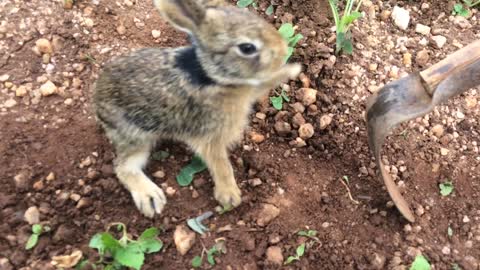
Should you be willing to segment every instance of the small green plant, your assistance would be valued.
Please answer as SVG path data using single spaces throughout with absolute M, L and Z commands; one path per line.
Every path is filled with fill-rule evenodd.
M 281 26 L 278 30 L 280 34 L 287 42 L 288 46 L 287 51 L 287 55 L 285 61 L 286 62 L 287 62 L 289 58 L 290 58 L 294 51 L 294 49 L 297 44 L 303 37 L 303 35 L 299 33 L 295 34 L 295 30 L 292 24 L 290 23 L 286 23 L 281 25 Z
M 194 174 L 204 171 L 207 167 L 203 161 L 199 156 L 195 155 L 192 159 L 190 163 L 181 169 L 181 170 L 176 178 L 177 181 L 179 185 L 184 187 L 189 185 L 192 183 Z
M 274 13 L 274 9 L 273 5 L 269 5 L 266 10 L 265 13 L 265 14 L 269 16 L 273 14 Z
M 470 0 L 463 0 L 463 3 L 458 3 L 458 2 L 453 6 L 452 15 L 458 15 L 464 17 L 469 17 L 471 13 L 470 8 L 472 8 L 477 5 L 480 4 L 480 0 L 476 1 Z
M 462 269 L 457 263 L 453 263 L 452 266 L 452 270 L 462 270 Z
M 451 194 L 453 192 L 454 188 L 453 183 L 450 181 L 446 181 L 444 182 L 439 184 L 440 192 L 441 195 L 443 196 L 447 196 Z
M 417 255 L 415 259 L 410 268 L 410 270 L 430 270 L 431 268 L 430 264 L 427 259 L 423 256 L 421 255 Z
M 272 97 L 270 97 L 270 100 L 274 108 L 278 110 L 282 110 L 284 101 L 289 102 L 290 100 L 290 99 L 287 95 L 285 89 L 282 89 L 281 93 L 279 93 L 276 91 L 275 90 L 276 96 Z
M 302 230 L 297 233 L 299 236 L 303 236 L 313 239 L 318 240 L 318 238 L 316 238 L 317 232 L 316 230 L 312 230 L 304 231 L 306 230 Z
M 333 14 L 336 28 L 336 54 L 338 54 L 342 51 L 350 55 L 353 51 L 353 45 L 351 39 L 351 33 L 349 29 L 352 23 L 356 20 L 362 17 L 362 15 L 359 11 L 363 0 L 346 0 L 345 8 L 342 16 L 340 17 L 339 9 L 338 4 L 338 0 L 328 0 Z M 355 10 L 353 10 L 354 4 L 357 4 Z
M 236 1 L 238 2 L 236 3 L 238 7 L 243 8 L 247 8 L 249 6 L 253 6 L 251 7 L 257 8 L 258 6 L 258 4 L 253 0 L 238 0 L 240 1 Z
M 208 250 L 204 247 L 201 254 L 196 256 L 192 259 L 191 264 L 193 268 L 199 268 L 203 264 L 203 260 L 205 253 L 207 257 L 207 262 L 212 266 L 216 265 L 215 256 L 226 253 L 225 240 L 223 239 L 217 239 L 215 245 L 209 249 Z
M 160 251 L 163 246 L 162 241 L 158 239 L 159 231 L 157 228 L 149 228 L 144 231 L 136 241 L 128 237 L 126 226 L 122 223 L 114 223 L 109 226 L 107 232 L 95 234 L 90 241 L 89 247 L 97 249 L 100 256 L 100 261 L 95 264 L 98 265 L 102 265 L 107 270 L 114 270 L 121 269 L 124 267 L 129 267 L 137 270 L 141 269 L 144 262 L 145 254 L 154 253 Z M 116 226 L 118 231 L 122 232 L 121 238 L 117 240 L 113 235 L 108 232 L 111 227 Z M 106 259 L 111 257 L 111 260 Z
M 167 152 L 162 150 L 160 151 L 154 152 L 152 155 L 152 159 L 157 160 L 155 161 L 160 161 L 164 160 L 170 156 L 171 155 Z
M 306 249 L 312 247 L 313 244 L 317 242 L 318 244 L 319 240 L 316 236 L 318 231 L 314 230 L 301 230 L 297 232 L 297 235 L 300 236 L 307 237 L 308 239 L 307 241 L 301 244 L 296 248 L 296 252 L 294 256 L 289 256 L 284 263 L 284 265 L 290 264 L 295 261 L 299 261 L 300 259 L 304 254 Z
M 402 131 L 399 136 L 402 136 L 404 140 L 407 140 L 409 135 L 409 131 L 406 129 Z
M 299 261 L 302 256 L 304 255 L 306 247 L 306 244 L 304 243 L 300 245 L 299 245 L 296 250 L 296 254 L 293 256 L 289 256 L 285 262 L 284 261 L 284 265 L 290 264 L 291 263 L 295 261 Z
M 34 224 L 32 227 L 32 233 L 27 241 L 25 249 L 28 250 L 29 250 L 36 246 L 38 242 L 39 238 L 42 233 L 50 231 L 50 229 L 48 226 L 44 226 L 40 224 Z

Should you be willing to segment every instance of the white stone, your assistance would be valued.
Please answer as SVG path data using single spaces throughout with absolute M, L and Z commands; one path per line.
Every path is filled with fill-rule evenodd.
M 6 74 L 4 74 L 0 76 L 0 82 L 4 82 L 8 80 L 10 77 L 10 75 Z
M 441 49 L 446 43 L 447 39 L 446 37 L 439 35 L 435 35 L 437 36 L 432 36 L 433 45 L 437 48 Z
M 419 33 L 423 35 L 429 35 L 431 30 L 432 29 L 428 26 L 418 23 L 416 25 L 415 32 Z
M 40 88 L 40 92 L 42 96 L 49 96 L 57 92 L 57 88 L 54 83 L 50 82 L 52 81 L 47 81 L 47 82 L 43 84 Z
M 408 27 L 410 20 L 410 16 L 409 11 L 405 9 L 398 6 L 395 6 L 391 15 L 392 19 L 393 19 L 396 26 L 403 30 L 406 30 Z
M 156 39 L 160 37 L 161 35 L 161 31 L 157 30 L 152 30 L 152 33 L 151 31 L 153 38 L 154 38 Z
M 4 106 L 7 108 L 9 108 L 13 107 L 17 105 L 17 101 L 14 99 L 10 99 L 4 102 Z

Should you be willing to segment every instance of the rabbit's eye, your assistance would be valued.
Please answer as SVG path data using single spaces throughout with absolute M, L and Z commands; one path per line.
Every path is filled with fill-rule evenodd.
M 243 55 L 250 56 L 256 53 L 257 53 L 257 49 L 255 45 L 251 43 L 241 43 L 243 44 L 239 44 L 238 47 L 240 51 Z

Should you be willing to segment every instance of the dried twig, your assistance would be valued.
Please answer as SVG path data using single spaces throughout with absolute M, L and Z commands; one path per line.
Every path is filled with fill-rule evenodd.
M 354 199 L 353 198 L 351 194 L 351 192 L 349 187 L 342 178 L 341 180 L 340 178 L 340 182 L 344 185 L 347 190 L 348 195 L 350 200 L 354 203 L 356 204 L 360 204 L 360 202 Z

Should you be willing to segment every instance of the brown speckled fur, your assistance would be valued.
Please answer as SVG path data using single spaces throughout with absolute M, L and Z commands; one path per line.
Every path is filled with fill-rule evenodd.
M 155 0 L 154 3 L 164 17 L 178 28 L 189 33 L 193 42 L 192 46 L 179 48 L 152 48 L 142 49 L 118 58 L 106 65 L 96 84 L 93 98 L 97 117 L 116 150 L 115 171 L 120 181 L 131 193 L 135 203 L 141 212 L 149 217 L 161 212 L 166 202 L 163 191 L 141 171 L 148 161 L 150 151 L 156 140 L 166 138 L 184 141 L 206 162 L 215 183 L 215 197 L 221 204 L 236 206 L 241 203 L 241 193 L 236 184 L 227 151 L 229 147 L 239 140 L 248 120 L 248 115 L 254 102 L 282 81 L 296 77 L 300 71 L 300 65 L 283 64 L 287 46 L 274 27 L 245 10 L 227 6 L 218 0 Z M 258 49 L 258 54 L 253 57 L 248 57 L 238 52 L 239 43 L 254 43 Z

